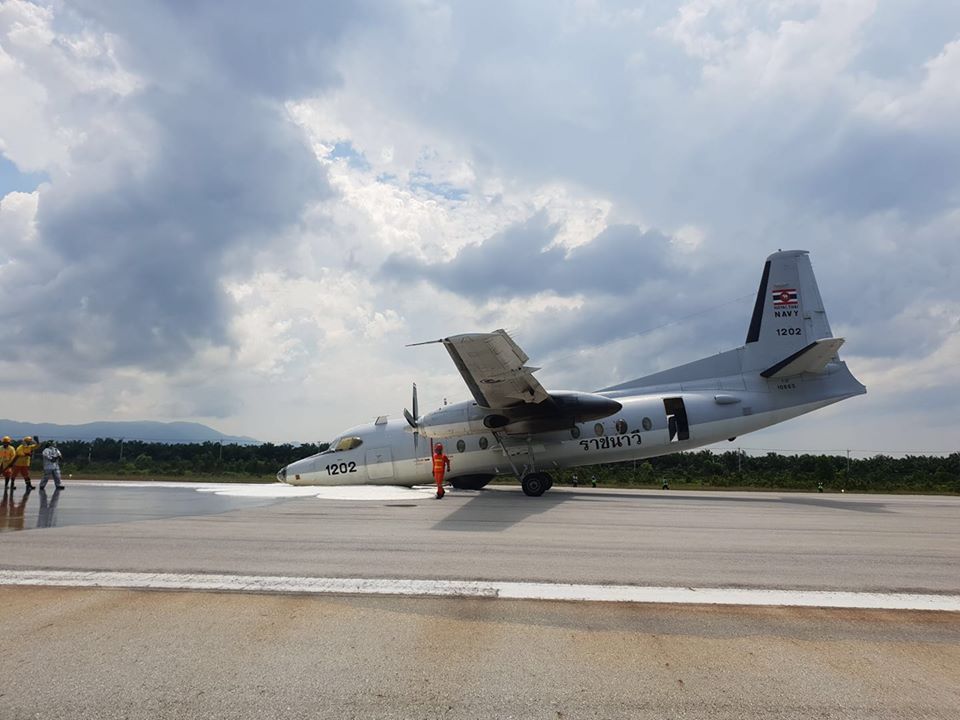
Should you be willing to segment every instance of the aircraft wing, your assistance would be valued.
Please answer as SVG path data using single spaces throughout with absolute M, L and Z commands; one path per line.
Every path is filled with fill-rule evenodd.
M 547 400 L 551 397 L 532 374 L 538 369 L 524 365 L 530 359 L 502 328 L 491 333 L 475 333 L 456 335 L 437 341 L 444 345 L 479 406 L 493 409 L 506 408 L 523 404 L 535 404 Z

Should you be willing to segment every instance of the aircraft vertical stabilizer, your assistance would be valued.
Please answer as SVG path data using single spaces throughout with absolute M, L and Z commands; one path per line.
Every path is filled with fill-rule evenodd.
M 772 253 L 765 262 L 744 346 L 620 384 L 605 388 L 599 392 L 634 390 L 643 386 L 652 388 L 686 384 L 748 373 L 759 373 L 766 378 L 780 378 L 795 374 L 822 372 L 834 358 L 843 340 L 833 337 L 807 251 L 794 250 Z
M 801 351 L 820 340 L 833 337 L 807 251 L 795 250 L 770 254 L 765 263 L 744 348 L 744 370 L 764 370 Z

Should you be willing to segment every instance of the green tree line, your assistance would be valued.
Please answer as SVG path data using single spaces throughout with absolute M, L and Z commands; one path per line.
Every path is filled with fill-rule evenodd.
M 252 445 L 222 444 L 214 442 L 179 444 L 108 439 L 98 439 L 92 442 L 80 441 L 62 441 L 57 444 L 63 456 L 62 472 L 90 476 L 159 476 L 170 477 L 193 476 L 216 476 L 247 481 L 254 481 L 273 477 L 280 468 L 296 460 L 327 449 L 328 444 L 272 444 Z
M 693 487 L 811 490 L 822 484 L 825 491 L 872 492 L 923 492 L 960 493 L 960 452 L 944 456 L 917 455 L 859 458 L 831 455 L 747 455 L 733 450 L 720 453 L 708 451 L 685 452 L 636 461 L 598 465 L 552 473 L 559 484 L 571 484 L 575 473 L 581 485 L 588 485 L 595 479 L 598 485 L 615 486 L 659 487 L 665 482 L 672 488 Z M 66 440 L 57 444 L 63 455 L 63 472 L 93 477 L 213 477 L 251 482 L 272 479 L 282 466 L 326 449 L 327 443 L 239 445 L 210 442 L 185 444 L 98 439 L 92 442 Z
M 960 452 L 945 456 L 911 455 L 897 458 L 883 455 L 859 459 L 833 455 L 783 455 L 775 453 L 753 456 L 733 451 L 722 452 L 696 451 L 662 456 L 634 462 L 616 463 L 563 471 L 556 478 L 563 483 L 572 483 L 572 475 L 576 472 L 580 484 L 590 484 L 595 476 L 599 485 L 653 486 L 657 487 L 667 483 L 670 487 L 755 488 L 811 491 L 821 486 L 827 492 L 917 492 L 960 493 Z

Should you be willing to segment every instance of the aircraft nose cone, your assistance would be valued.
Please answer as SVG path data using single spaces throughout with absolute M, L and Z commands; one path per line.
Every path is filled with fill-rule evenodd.
M 282 483 L 286 483 L 287 466 L 285 466 L 278 471 L 276 475 L 277 480 Z

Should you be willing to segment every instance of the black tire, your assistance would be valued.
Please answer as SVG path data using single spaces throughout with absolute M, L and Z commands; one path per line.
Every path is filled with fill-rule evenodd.
M 547 480 L 547 488 L 545 489 L 549 490 L 553 488 L 554 482 L 553 478 L 549 474 L 543 473 Z
M 543 473 L 530 473 L 522 478 L 521 483 L 523 491 L 527 496 L 538 497 L 542 495 L 549 487 L 549 476 Z

